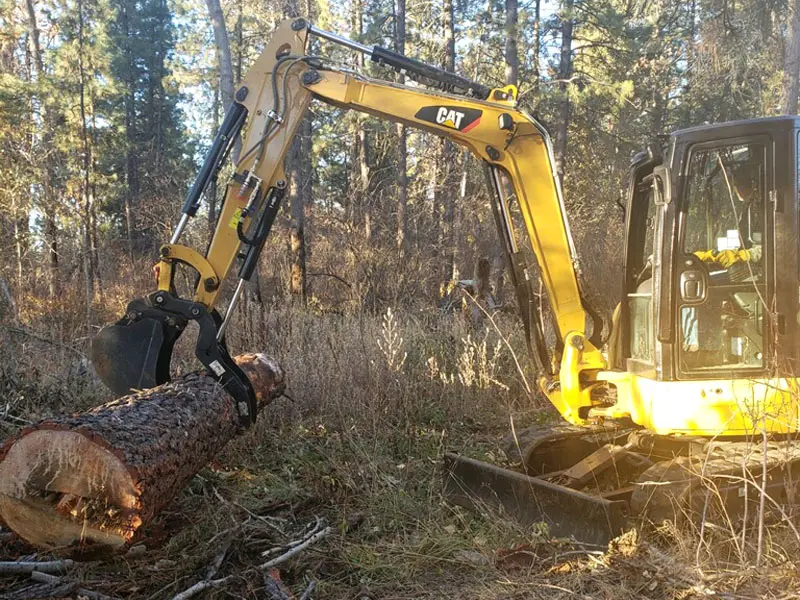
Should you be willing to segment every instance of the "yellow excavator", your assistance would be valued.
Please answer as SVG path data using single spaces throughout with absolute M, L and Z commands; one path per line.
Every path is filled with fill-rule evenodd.
M 798 330 L 800 326 L 798 260 L 798 142 L 800 119 L 788 116 L 685 129 L 635 156 L 630 169 L 621 296 L 607 340 L 602 340 L 603 321 L 591 311 L 581 289 L 579 257 L 571 237 L 549 135 L 542 125 L 519 108 L 515 86 L 492 88 L 378 46 L 370 47 L 319 29 L 302 18 L 283 21 L 243 81 L 184 204 L 182 217 L 156 268 L 157 291 L 131 302 L 122 320 L 103 329 L 93 341 L 91 358 L 101 379 L 118 394 L 167 382 L 173 345 L 189 322 L 199 323 L 196 356 L 235 398 L 242 428 L 252 423 L 256 415 L 253 387 L 226 351 L 225 333 L 246 281 L 251 277 L 288 185 L 283 162 L 311 100 L 367 113 L 445 137 L 469 150 L 484 166 L 527 341 L 539 377 L 538 386 L 567 424 L 517 433 L 508 450 L 511 466 L 498 466 L 451 453 L 445 456 L 447 497 L 463 506 L 497 505 L 524 522 L 545 521 L 553 533 L 601 543 L 620 532 L 633 512 L 660 518 L 662 509 L 689 506 L 708 496 L 709 481 L 728 510 L 746 513 L 753 500 L 766 497 L 776 506 L 793 498 L 791 481 L 800 479 L 800 456 L 789 441 L 798 428 Z M 244 147 L 229 183 L 212 240 L 205 255 L 178 243 L 211 180 L 216 177 L 240 132 Z M 371 78 L 308 51 L 311 36 L 360 52 L 417 84 L 408 86 Z M 173 280 L 178 262 L 199 274 L 193 299 L 178 297 Z M 238 284 L 223 316 L 217 310 L 221 285 L 238 261 Z M 537 296 L 536 272 L 546 290 L 546 303 Z

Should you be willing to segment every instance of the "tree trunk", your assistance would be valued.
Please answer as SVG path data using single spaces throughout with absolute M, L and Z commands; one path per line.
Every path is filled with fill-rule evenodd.
M 217 214 L 216 215 L 217 206 L 216 208 L 218 190 L 217 177 L 213 176 L 209 184 L 207 193 L 208 211 L 208 218 L 209 236 L 212 237 L 216 228 Z M 214 133 L 219 129 L 220 85 L 218 84 L 214 86 L 214 95 L 212 111 L 212 124 Z
M 408 187 L 407 164 L 407 135 L 405 125 L 396 123 L 396 132 L 398 140 L 396 204 L 397 225 L 396 232 L 396 245 L 402 255 L 406 250 L 407 224 Z M 405 47 L 406 29 L 405 25 L 406 17 L 406 0 L 396 0 L 395 9 L 395 51 L 401 54 L 405 54 Z M 397 80 L 400 85 L 405 84 L 405 76 L 401 71 L 397 76 Z
M 230 44 L 223 13 L 219 0 L 205 0 L 207 5 L 213 28 L 218 62 L 220 90 L 222 104 L 225 111 L 234 103 L 234 85 L 232 59 Z M 238 162 L 241 149 L 241 137 L 237 137 L 232 153 L 234 162 Z
M 353 141 L 352 152 L 353 178 L 358 181 L 358 185 L 354 186 L 350 211 L 351 222 L 354 227 L 363 227 L 364 238 L 369 241 L 372 235 L 370 191 L 370 158 L 369 139 L 364 123 L 364 118 L 361 113 L 353 112 L 351 117 Z M 350 8 L 350 20 L 351 34 L 355 40 L 361 42 L 363 37 L 363 0 L 352 0 Z M 355 60 L 359 68 L 363 70 L 365 66 L 364 58 L 361 53 L 357 53 Z
M 505 78 L 506 84 L 518 85 L 519 60 L 518 57 L 518 0 L 506 0 L 506 23 L 505 68 Z
M 439 223 L 441 244 L 446 256 L 445 271 L 442 275 L 442 279 L 448 279 L 453 272 L 457 270 L 457 251 L 453 229 L 455 202 L 456 198 L 452 191 L 455 184 L 453 180 L 455 159 L 455 151 L 453 143 L 448 139 L 442 139 L 441 144 L 441 152 L 437 167 L 435 186 L 435 193 L 436 207 L 440 212 L 441 218 Z M 446 71 L 455 72 L 456 53 L 455 49 L 454 0 L 444 0 L 443 7 L 443 32 L 445 52 L 443 66 Z
M 36 156 L 41 166 L 42 190 L 43 201 L 41 208 L 44 214 L 44 239 L 48 255 L 49 281 L 49 292 L 50 298 L 55 298 L 59 292 L 59 270 L 57 212 L 57 204 L 55 199 L 56 165 L 52 140 L 54 129 L 52 119 L 53 115 L 43 89 L 44 85 L 44 62 L 39 39 L 39 32 L 33 0 L 26 0 L 29 34 L 36 73 L 36 81 L 39 87 L 41 118 L 43 129 L 41 140 Z
M 453 245 L 456 250 L 460 248 L 463 214 L 467 199 L 468 169 L 470 165 L 470 155 L 468 151 L 462 151 L 461 156 L 462 166 L 459 187 L 458 201 L 455 206 L 453 228 Z M 460 278 L 460 270 L 458 262 L 454 259 L 450 276 L 451 281 L 458 281 Z
M 292 225 L 290 232 L 290 247 L 292 255 L 291 278 L 291 293 L 300 297 L 303 304 L 307 303 L 308 289 L 306 228 L 306 210 L 310 204 L 311 179 L 310 168 L 311 140 L 312 131 L 310 117 L 306 115 L 298 128 L 298 132 L 293 144 L 293 155 L 291 159 L 291 181 L 290 194 Z
M 233 399 L 211 378 L 203 372 L 190 374 L 153 389 L 126 396 L 76 416 L 48 419 L 25 429 L 0 448 L 0 519 L 25 540 L 42 549 L 62 548 L 75 544 L 84 550 L 98 548 L 120 551 L 136 540 L 141 530 L 239 431 Z M 261 408 L 283 392 L 283 373 L 278 365 L 261 354 L 245 354 L 235 359 L 251 380 Z
M 568 83 L 572 75 L 572 48 L 573 26 L 573 12 L 574 0 L 563 0 L 561 18 L 561 44 L 559 68 L 559 90 L 560 94 L 559 107 L 559 119 L 556 138 L 555 150 L 558 176 L 563 181 L 564 176 L 567 145 L 567 135 L 571 108 L 568 93 Z
M 307 304 L 308 292 L 306 224 L 306 210 L 310 208 L 312 179 L 311 174 L 311 141 L 312 129 L 311 118 L 307 112 L 298 128 L 290 153 L 291 177 L 289 196 L 292 225 L 290 229 L 290 247 L 292 258 L 290 285 L 291 294 L 300 298 L 303 304 Z M 300 17 L 298 0 L 289 0 L 284 8 L 285 16 L 289 18 Z M 311 11 L 312 6 L 308 2 L 305 6 L 308 18 L 313 18 Z
M 366 130 L 360 118 L 357 140 L 358 140 L 358 154 L 359 176 L 360 187 L 359 188 L 359 196 L 364 228 L 364 239 L 369 242 L 372 237 L 372 223 L 371 219 L 372 201 L 370 197 L 370 177 L 369 154 L 369 141 Z
M 782 114 L 796 114 L 798 107 L 798 96 L 800 92 L 800 0 L 792 0 L 789 9 L 791 17 L 786 45 L 783 80 L 782 109 Z
M 244 45 L 243 36 L 243 0 L 237 0 L 237 18 L 234 33 L 236 41 L 236 52 L 235 75 L 235 83 L 240 82 L 242 78 Z
M 541 0 L 534 0 L 534 24 L 532 58 L 532 76 L 533 98 L 534 102 L 538 101 L 539 86 L 541 78 L 540 56 L 541 48 Z
M 91 181 L 91 196 L 92 202 L 90 203 L 91 233 L 90 243 L 91 249 L 91 257 L 95 279 L 95 295 L 102 303 L 104 294 L 102 274 L 100 270 L 97 204 L 95 201 L 97 197 L 97 189 L 96 178 L 93 177 Z M 95 155 L 93 153 L 91 163 L 92 174 L 97 172 L 97 163 Z M 92 109 L 92 132 L 96 132 L 97 131 L 96 114 Z M 95 102 L 94 92 L 91 95 L 91 103 L 94 108 Z M 91 138 L 94 147 L 95 139 L 92 133 Z
M 134 36 L 131 25 L 131 14 L 135 9 L 131 0 L 124 0 L 121 5 L 122 21 L 125 43 L 125 52 L 127 59 L 125 78 L 125 136 L 127 143 L 125 166 L 125 180 L 126 186 L 123 200 L 125 216 L 126 237 L 128 256 L 131 266 L 133 265 L 133 234 L 135 226 L 134 219 L 134 199 L 139 192 L 137 168 L 136 101 L 136 82 L 135 67 L 132 41 Z
M 89 133 L 87 121 L 86 100 L 86 71 L 84 61 L 84 27 L 83 0 L 78 0 L 77 4 L 78 18 L 78 57 L 79 79 L 79 102 L 81 121 L 82 155 L 82 162 L 83 174 L 81 186 L 83 227 L 82 246 L 82 259 L 84 270 L 86 323 L 88 335 L 92 335 L 92 309 L 95 292 L 95 283 L 92 253 L 92 188 L 90 179 L 91 157 L 91 149 L 89 141 Z

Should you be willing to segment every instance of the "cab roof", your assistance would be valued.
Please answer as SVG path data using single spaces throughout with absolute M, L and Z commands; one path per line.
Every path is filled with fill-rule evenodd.
M 752 135 L 762 132 L 777 130 L 800 129 L 800 116 L 794 115 L 782 115 L 773 117 L 766 117 L 711 124 L 706 124 L 678 130 L 672 133 L 672 138 L 681 138 L 732 137 Z

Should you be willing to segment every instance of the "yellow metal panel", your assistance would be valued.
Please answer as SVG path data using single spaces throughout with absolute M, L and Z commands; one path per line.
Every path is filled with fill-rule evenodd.
M 285 181 L 284 161 L 297 127 L 305 115 L 312 95 L 301 85 L 301 76 L 309 68 L 303 61 L 291 59 L 282 62 L 276 71 L 281 99 L 280 111 L 283 115 L 284 121 L 272 134 L 263 139 L 274 102 L 272 88 L 273 70 L 280 56 L 305 57 L 306 30 L 294 31 L 291 27 L 292 20 L 285 20 L 275 31 L 268 45 L 248 72 L 239 89 L 247 88 L 247 95 L 242 104 L 248 109 L 248 121 L 243 137 L 242 153 L 243 159 L 236 166 L 236 173 L 241 175 L 248 171 L 263 180 L 261 191 L 262 195 L 281 180 Z M 240 196 L 241 184 L 232 181 L 227 187 L 225 200 L 220 212 L 218 224 L 206 258 L 222 281 L 227 277 L 241 245 L 236 228 L 238 216 L 247 203 L 251 190 L 245 189 Z M 215 303 L 221 287 L 212 292 L 203 291 L 201 282 L 196 291 L 195 299 L 212 308 Z M 262 152 L 254 152 L 243 158 L 263 138 Z M 284 75 L 286 79 L 287 98 L 282 98 Z M 250 221 L 249 216 L 242 225 L 246 232 Z
M 161 247 L 160 252 L 162 259 L 158 264 L 158 290 L 169 292 L 172 282 L 174 263 L 179 262 L 189 265 L 200 275 L 200 281 L 196 293 L 195 300 L 210 307 L 212 298 L 219 286 L 220 280 L 207 259 L 194 249 L 181 245 L 167 244 Z
M 504 169 L 509 175 L 517 194 L 534 251 L 539 262 L 544 283 L 562 338 L 570 331 L 585 332 L 586 315 L 580 297 L 567 234 L 565 216 L 562 212 L 549 151 L 542 133 L 528 116 L 514 108 L 512 102 L 488 102 L 419 89 L 413 89 L 356 77 L 348 73 L 321 70 L 322 80 L 308 87 L 316 97 L 328 103 L 373 114 L 448 138 L 472 151 L 478 157 Z M 432 123 L 418 117 L 420 110 L 432 106 L 444 106 L 462 111 L 482 110 L 479 121 L 467 131 L 460 131 L 449 125 Z M 499 128 L 499 119 L 502 114 L 510 115 L 515 125 L 514 133 Z M 498 154 L 493 159 L 488 150 L 492 147 Z
M 594 410 L 593 414 L 614 417 L 628 416 L 636 423 L 659 434 L 687 434 L 705 436 L 736 436 L 760 434 L 761 430 L 771 433 L 791 433 L 797 431 L 798 417 L 798 394 L 800 390 L 797 380 L 784 378 L 681 381 L 659 381 L 629 373 L 601 372 L 597 379 L 612 382 L 617 387 L 618 397 L 616 406 L 607 410 Z
M 547 148 L 541 136 L 526 135 L 516 137 L 509 146 L 500 164 L 511 176 L 535 254 L 540 266 L 541 276 L 563 340 L 570 331 L 585 333 L 586 313 L 581 300 L 566 228 L 566 216 L 562 214 Z

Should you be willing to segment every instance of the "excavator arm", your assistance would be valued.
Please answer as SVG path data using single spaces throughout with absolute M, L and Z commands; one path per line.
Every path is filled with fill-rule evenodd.
M 581 423 L 591 403 L 592 374 L 606 366 L 595 338 L 587 335 L 587 323 L 591 318 L 580 290 L 577 261 L 565 213 L 549 136 L 540 123 L 517 108 L 517 89 L 513 86 L 493 89 L 385 49 L 365 46 L 315 28 L 302 19 L 283 21 L 236 91 L 234 102 L 184 203 L 183 215 L 170 243 L 161 248 L 161 259 L 156 267 L 158 291 L 132 302 L 118 324 L 103 329 L 93 343 L 93 360 L 102 379 L 119 394 L 168 381 L 172 346 L 189 321 L 201 323 L 197 356 L 235 395 L 243 426 L 255 419 L 255 401 L 248 383 L 227 354 L 223 338 L 244 285 L 252 274 L 287 187 L 284 164 L 297 128 L 312 99 L 405 124 L 454 141 L 483 161 L 495 202 L 495 214 L 505 246 L 529 344 L 541 373 L 540 386 L 568 422 Z M 218 172 L 240 131 L 243 139 L 242 153 L 228 186 L 214 235 L 205 256 L 178 243 L 185 226 L 198 210 L 204 190 Z M 427 87 L 408 86 L 372 79 L 306 52 L 311 34 L 367 54 L 375 61 L 400 71 Z M 548 349 L 534 297 L 531 267 L 524 259 L 523 244 L 529 244 L 536 257 L 560 344 Z M 173 282 L 177 263 L 187 264 L 200 275 L 193 301 L 177 298 Z M 216 310 L 221 288 L 238 257 L 242 257 L 236 289 L 223 319 Z M 524 224 L 525 236 L 513 227 L 510 202 L 516 202 Z

